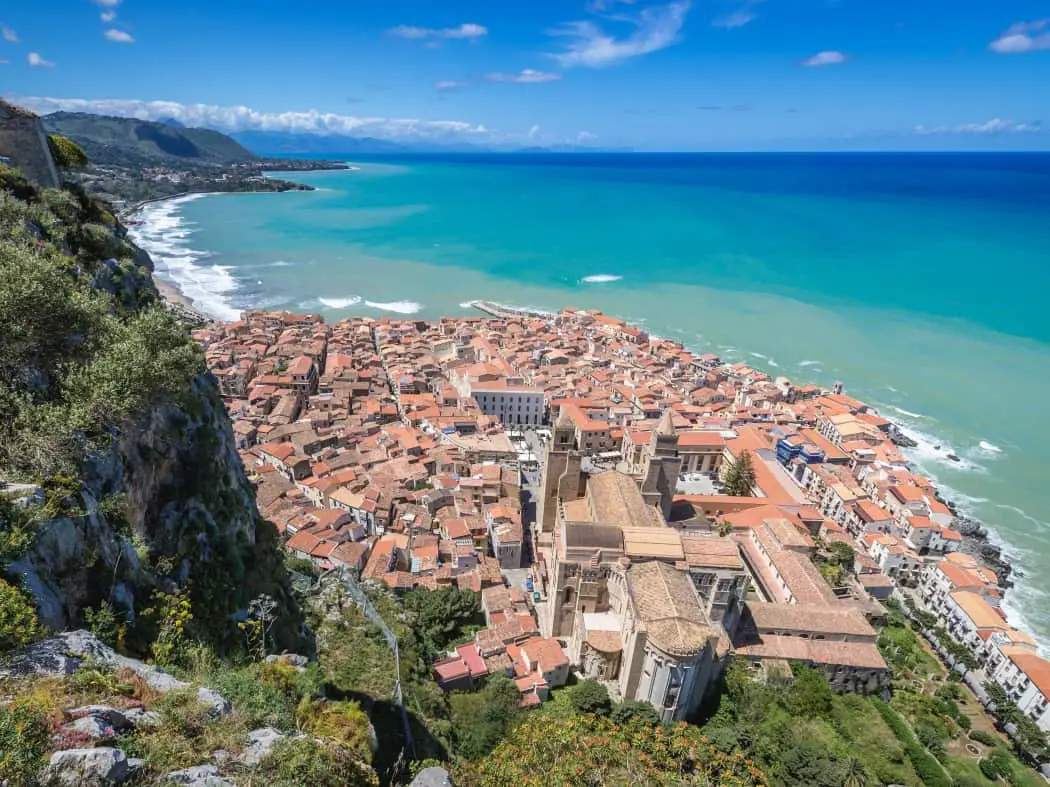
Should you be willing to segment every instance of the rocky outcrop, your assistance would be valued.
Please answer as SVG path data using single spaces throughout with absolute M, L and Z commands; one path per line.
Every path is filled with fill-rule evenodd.
M 9 567 L 9 574 L 20 576 L 35 598 L 42 624 L 55 631 L 80 623 L 83 609 L 109 599 L 132 620 L 156 588 L 168 589 L 165 579 L 181 586 L 190 583 L 195 616 L 213 621 L 217 641 L 254 597 L 264 592 L 278 600 L 284 626 L 275 629 L 279 646 L 301 646 L 299 612 L 277 550 L 277 538 L 272 526 L 261 518 L 235 446 L 229 419 L 211 377 L 194 380 L 187 407 L 165 405 L 126 426 L 110 452 L 94 457 L 84 469 L 82 490 L 70 502 L 81 514 L 58 517 L 41 523 L 33 549 Z M 113 500 L 121 501 L 117 512 L 106 506 Z
M 47 638 L 14 653 L 0 667 L 0 678 L 16 678 L 52 675 L 57 676 L 74 674 L 86 662 L 103 665 L 113 669 L 129 669 L 145 681 L 151 688 L 164 693 L 174 690 L 191 688 L 190 684 L 144 662 L 120 655 L 87 631 L 73 631 Z M 148 724 L 156 720 L 156 714 L 143 711 L 139 714 L 129 711 L 120 711 L 102 706 L 87 706 L 78 710 L 84 711 L 84 717 L 91 717 L 102 721 L 102 727 L 106 722 L 129 725 L 134 723 L 129 715 Z M 218 717 L 230 713 L 230 703 L 216 690 L 200 687 L 197 691 L 199 701 L 208 708 L 211 715 Z M 89 729 L 95 729 L 93 722 Z
M 48 765 L 41 776 L 40 781 L 44 787 L 106 787 L 126 781 L 142 765 L 139 761 L 129 760 L 120 749 L 106 747 L 64 750 L 52 754 Z

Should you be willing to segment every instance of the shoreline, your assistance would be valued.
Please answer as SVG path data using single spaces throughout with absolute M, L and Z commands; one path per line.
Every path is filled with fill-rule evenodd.
M 217 316 L 210 314 L 185 293 L 178 282 L 158 272 L 152 251 L 140 244 L 138 239 L 130 238 L 150 258 L 152 279 L 159 295 L 167 308 L 188 322 L 199 326 L 223 320 Z M 135 216 L 148 206 L 198 196 L 212 196 L 226 192 L 195 192 L 191 191 L 168 197 L 155 198 L 142 201 L 120 213 L 119 218 L 127 227 L 131 236 L 134 226 L 141 226 L 143 222 L 139 219 L 136 224 L 128 224 L 135 220 Z

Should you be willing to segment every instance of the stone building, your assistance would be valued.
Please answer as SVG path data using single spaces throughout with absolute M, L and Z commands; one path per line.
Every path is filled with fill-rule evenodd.
M 580 496 L 582 480 L 582 456 L 575 446 L 575 425 L 564 411 L 559 417 L 552 430 L 551 440 L 546 453 L 541 498 L 539 502 L 537 519 L 540 533 L 550 533 L 554 529 L 560 500 L 573 500 Z
M 62 182 L 50 152 L 45 131 L 39 118 L 34 114 L 0 100 L 0 156 L 8 159 L 30 180 L 45 188 L 59 188 Z
M 720 643 L 726 643 L 720 627 L 712 624 L 703 610 L 687 576 L 671 565 L 657 561 L 634 564 L 626 557 L 611 567 L 608 579 L 608 610 L 602 613 L 578 613 L 578 623 L 570 643 L 570 658 L 581 667 L 584 674 L 614 684 L 620 697 L 650 703 L 665 721 L 680 720 L 695 711 L 720 667 Z

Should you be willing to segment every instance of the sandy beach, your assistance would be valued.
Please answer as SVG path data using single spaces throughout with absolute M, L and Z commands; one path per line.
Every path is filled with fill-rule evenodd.
M 193 301 L 186 296 L 177 285 L 160 277 L 154 272 L 153 279 L 159 293 L 169 308 L 193 322 L 205 323 L 213 321 L 214 319 L 194 305 Z

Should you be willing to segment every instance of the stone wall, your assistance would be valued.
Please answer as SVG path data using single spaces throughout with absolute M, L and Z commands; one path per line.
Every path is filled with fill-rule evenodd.
M 46 188 L 57 188 L 61 186 L 61 179 L 51 156 L 42 122 L 34 115 L 0 101 L 0 155 L 11 159 L 16 167 L 30 180 Z

